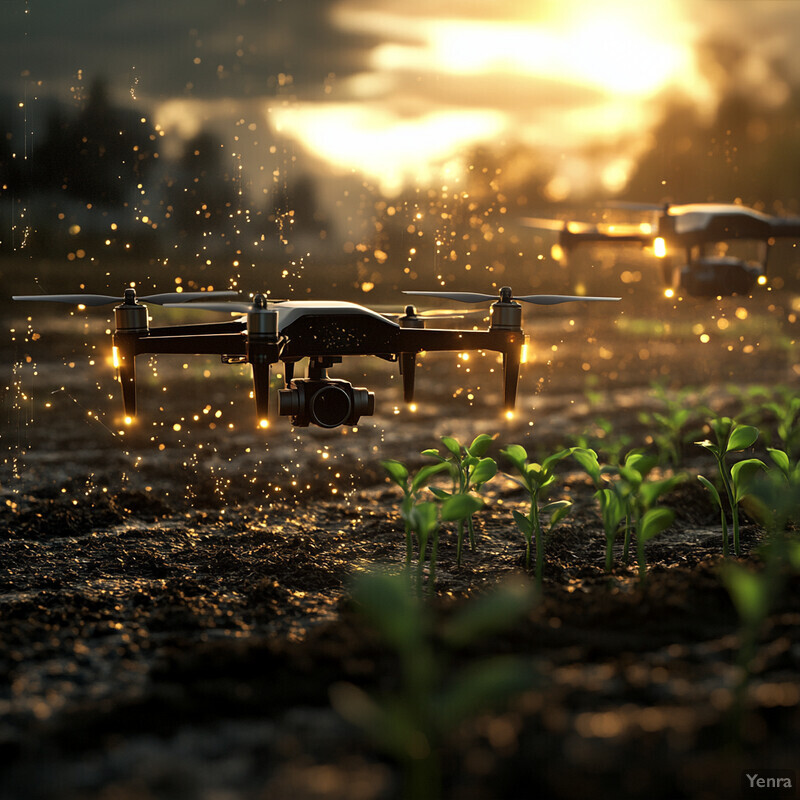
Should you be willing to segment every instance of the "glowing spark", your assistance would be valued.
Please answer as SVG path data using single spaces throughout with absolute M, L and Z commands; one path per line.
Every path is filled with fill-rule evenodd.
M 521 348 L 520 359 L 521 364 L 526 364 L 528 360 L 528 343 L 527 341 L 523 343 Z
M 412 413 L 416 413 L 418 407 L 416 403 L 412 403 L 409 405 L 409 409 Z
M 673 298 L 675 294 L 674 290 L 671 288 L 667 288 L 664 292 L 664 296 L 669 299 Z
M 514 416 L 514 411 L 512 410 L 508 410 L 505 412 L 505 416 L 506 420 L 513 420 Z
M 267 419 L 261 419 L 259 422 L 259 427 L 263 429 L 265 429 L 269 427 L 269 420 Z
M 112 360 L 114 368 L 119 368 L 121 365 L 121 360 L 119 354 L 119 348 L 116 346 L 112 346 Z
M 130 416 L 125 416 L 124 421 L 125 425 L 131 425 L 133 422 L 133 418 Z
M 760 275 L 757 280 L 757 283 L 762 286 L 766 285 L 768 280 L 766 276 L 764 275 Z
M 666 255 L 666 243 L 664 237 L 656 237 L 653 244 L 654 255 L 659 258 L 664 258 Z

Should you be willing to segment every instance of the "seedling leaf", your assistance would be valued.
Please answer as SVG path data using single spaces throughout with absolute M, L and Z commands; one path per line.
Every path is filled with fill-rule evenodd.
M 769 601 L 768 592 L 768 587 L 763 575 L 755 573 L 735 563 L 727 563 L 722 572 L 722 578 L 740 617 L 746 625 L 758 625 L 767 614 Z
M 512 513 L 515 521 L 519 529 L 527 538 L 531 537 L 533 530 L 533 524 L 527 517 L 516 509 L 512 509 Z
M 441 462 L 436 464 L 424 466 L 417 473 L 412 480 L 411 489 L 412 493 L 416 493 L 420 489 L 427 484 L 430 479 L 435 475 L 449 468 L 446 462 Z
M 544 513 L 550 515 L 550 529 L 552 530 L 569 512 L 572 506 L 571 501 L 561 500 L 546 504 L 541 510 Z
M 457 494 L 449 498 L 442 504 L 441 517 L 443 521 L 452 521 L 466 519 L 483 507 L 484 503 L 481 498 L 468 494 Z
M 482 458 L 475 466 L 472 470 L 470 476 L 470 485 L 478 487 L 485 483 L 496 475 L 497 471 L 497 464 L 492 458 Z
M 407 469 L 401 462 L 394 460 L 386 460 L 381 462 L 381 464 L 388 474 L 391 480 L 397 484 L 405 491 L 407 488 L 407 479 L 409 474 Z
M 760 470 L 766 469 L 766 465 L 759 459 L 747 459 L 733 465 L 731 469 L 731 475 L 733 486 L 735 503 L 738 503 L 752 491 L 753 483 Z
M 433 533 L 438 524 L 438 509 L 437 504 L 430 502 L 424 502 L 415 506 L 412 510 L 410 516 L 412 525 L 415 531 L 422 537 L 426 537 Z
M 601 480 L 601 471 L 597 454 L 594 450 L 586 448 L 574 448 L 573 456 L 592 479 L 596 487 L 599 487 Z
M 722 508 L 722 504 L 720 496 L 718 491 L 716 488 L 708 479 L 701 475 L 698 475 L 698 480 L 707 488 L 711 495 L 713 499 L 720 508 Z
M 461 454 L 461 447 L 457 440 L 451 437 L 443 436 L 441 439 L 442 444 L 449 450 L 451 454 L 458 458 Z
M 471 455 L 478 458 L 482 458 L 488 450 L 493 440 L 496 438 L 497 434 L 493 436 L 486 434 L 481 434 L 476 437 L 467 449 L 467 452 Z
M 649 510 L 641 518 L 637 534 L 644 543 L 658 535 L 671 525 L 675 515 L 671 509 L 661 507 Z
M 790 460 L 788 455 L 785 451 L 773 448 L 767 448 L 768 451 L 771 458 L 776 465 L 786 477 L 789 477 L 791 470 Z
M 436 717 L 446 729 L 450 729 L 468 717 L 481 710 L 489 708 L 532 686 L 536 676 L 531 667 L 520 658 L 505 656 L 483 661 L 466 668 L 452 678 L 436 705 Z
M 482 596 L 475 597 L 461 607 L 445 625 L 442 632 L 443 637 L 450 646 L 463 647 L 476 641 L 480 641 L 488 635 L 513 627 L 532 608 L 535 596 L 534 588 L 527 580 L 509 580 L 494 590 Z
M 501 449 L 501 454 L 508 458 L 508 459 L 520 473 L 524 474 L 525 469 L 524 469 L 528 456 L 527 451 L 521 445 L 513 444 L 502 450 Z
M 757 427 L 746 425 L 739 425 L 732 431 L 726 447 L 726 452 L 738 451 L 751 447 L 758 437 L 759 433 Z
M 437 449 L 429 448 L 421 452 L 421 455 L 435 458 L 440 461 L 444 462 L 445 460 L 441 455 Z

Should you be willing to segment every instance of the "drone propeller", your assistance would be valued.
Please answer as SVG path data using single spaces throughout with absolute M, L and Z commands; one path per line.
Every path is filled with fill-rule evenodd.
M 167 306 L 182 305 L 190 301 L 211 296 L 220 297 L 229 297 L 236 296 L 236 292 L 230 291 L 210 291 L 206 292 L 174 292 L 150 295 L 137 298 L 135 294 L 120 297 L 114 296 L 91 294 L 32 295 L 13 296 L 12 300 L 19 301 L 50 302 L 73 304 L 88 307 L 97 307 L 110 304 L 137 300 L 158 305 Z
M 472 316 L 486 316 L 486 312 L 482 310 L 467 311 L 463 311 L 452 309 L 433 309 L 419 310 L 413 306 L 406 306 L 403 311 L 399 311 L 385 312 L 374 308 L 372 309 L 388 320 L 410 319 L 430 320 L 449 319 L 462 319 Z
M 668 213 L 671 203 L 656 203 L 616 200 L 609 200 L 599 204 L 600 208 L 614 210 L 637 211 L 662 212 Z
M 192 309 L 243 314 L 244 313 L 253 313 L 267 310 L 268 303 L 275 302 L 279 302 L 258 293 L 254 298 L 252 302 L 241 301 L 233 302 L 197 302 L 185 307 Z M 183 304 L 166 303 L 164 307 L 184 307 Z
M 569 296 L 565 295 L 535 295 L 513 296 L 509 287 L 504 287 L 501 291 L 499 296 L 485 293 L 425 291 L 404 291 L 404 294 L 433 297 L 441 297 L 459 302 L 470 303 L 478 303 L 498 300 L 502 302 L 520 301 L 538 305 L 552 305 L 576 301 L 594 302 L 599 301 L 619 301 L 620 297 Z

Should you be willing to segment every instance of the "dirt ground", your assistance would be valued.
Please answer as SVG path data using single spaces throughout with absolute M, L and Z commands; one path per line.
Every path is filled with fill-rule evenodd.
M 402 407 L 396 365 L 359 361 L 335 373 L 377 392 L 377 413 L 353 430 L 291 430 L 287 420 L 276 418 L 267 432 L 255 431 L 246 371 L 210 359 L 142 361 L 140 419 L 123 433 L 102 314 L 59 315 L 49 308 L 6 309 L 10 331 L 3 347 L 8 382 L 3 401 L 0 486 L 0 797 L 109 800 L 338 798 L 380 800 L 403 796 L 402 770 L 374 741 L 333 709 L 330 688 L 348 682 L 375 696 L 398 687 L 397 660 L 354 609 L 347 592 L 352 575 L 383 563 L 399 570 L 405 551 L 397 490 L 387 482 L 380 459 L 399 459 L 415 469 L 443 434 L 467 441 L 479 433 L 499 434 L 490 453 L 519 442 L 536 458 L 597 430 L 596 418 L 610 419 L 614 435 L 645 447 L 650 433 L 637 412 L 657 406 L 651 382 L 699 390 L 685 402 L 736 412 L 733 386 L 800 384 L 793 297 L 765 297 L 647 307 L 630 297 L 613 310 L 525 312 L 533 356 L 523 372 L 516 418 L 500 419 L 498 366 L 492 356 L 429 356 L 420 370 L 417 413 Z M 521 656 L 536 677 L 531 688 L 466 720 L 441 745 L 442 791 L 445 798 L 739 798 L 744 770 L 800 769 L 800 584 L 795 577 L 776 601 L 759 645 L 739 736 L 730 720 L 739 643 L 737 615 L 718 575 L 722 547 L 718 517 L 699 482 L 688 479 L 663 501 L 677 512 L 674 524 L 648 546 L 649 579 L 643 588 L 619 558 L 612 576 L 603 575 L 604 534 L 590 485 L 576 464 L 565 464 L 557 496 L 572 498 L 575 508 L 547 542 L 544 593 L 521 622 L 458 655 L 459 666 L 492 654 Z M 456 568 L 454 529 L 443 528 L 433 612 L 439 620 L 524 567 L 524 544 L 510 513 L 525 506 L 520 489 L 500 475 L 484 491 L 488 507 L 477 516 L 477 548 Z M 699 448 L 686 447 L 683 469 L 709 474 L 713 467 Z M 749 555 L 763 532 L 745 518 L 742 544 Z

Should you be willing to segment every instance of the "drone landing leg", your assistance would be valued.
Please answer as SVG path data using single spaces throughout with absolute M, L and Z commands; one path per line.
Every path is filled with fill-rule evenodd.
M 121 386 L 123 401 L 124 412 L 126 416 L 131 419 L 135 418 L 137 412 L 135 360 L 133 356 L 128 357 L 123 354 L 122 351 L 118 351 L 118 378 Z
M 415 379 L 415 367 L 416 353 L 400 353 L 400 370 L 403 380 L 404 400 L 407 404 L 413 402 L 414 397 Z
M 252 362 L 254 390 L 254 396 L 259 424 L 264 427 L 269 418 L 269 393 L 271 374 L 271 363 L 266 356 L 256 356 Z
M 504 403 L 506 411 L 510 411 L 514 410 L 520 367 L 520 353 L 517 349 L 503 353 L 504 398 Z

